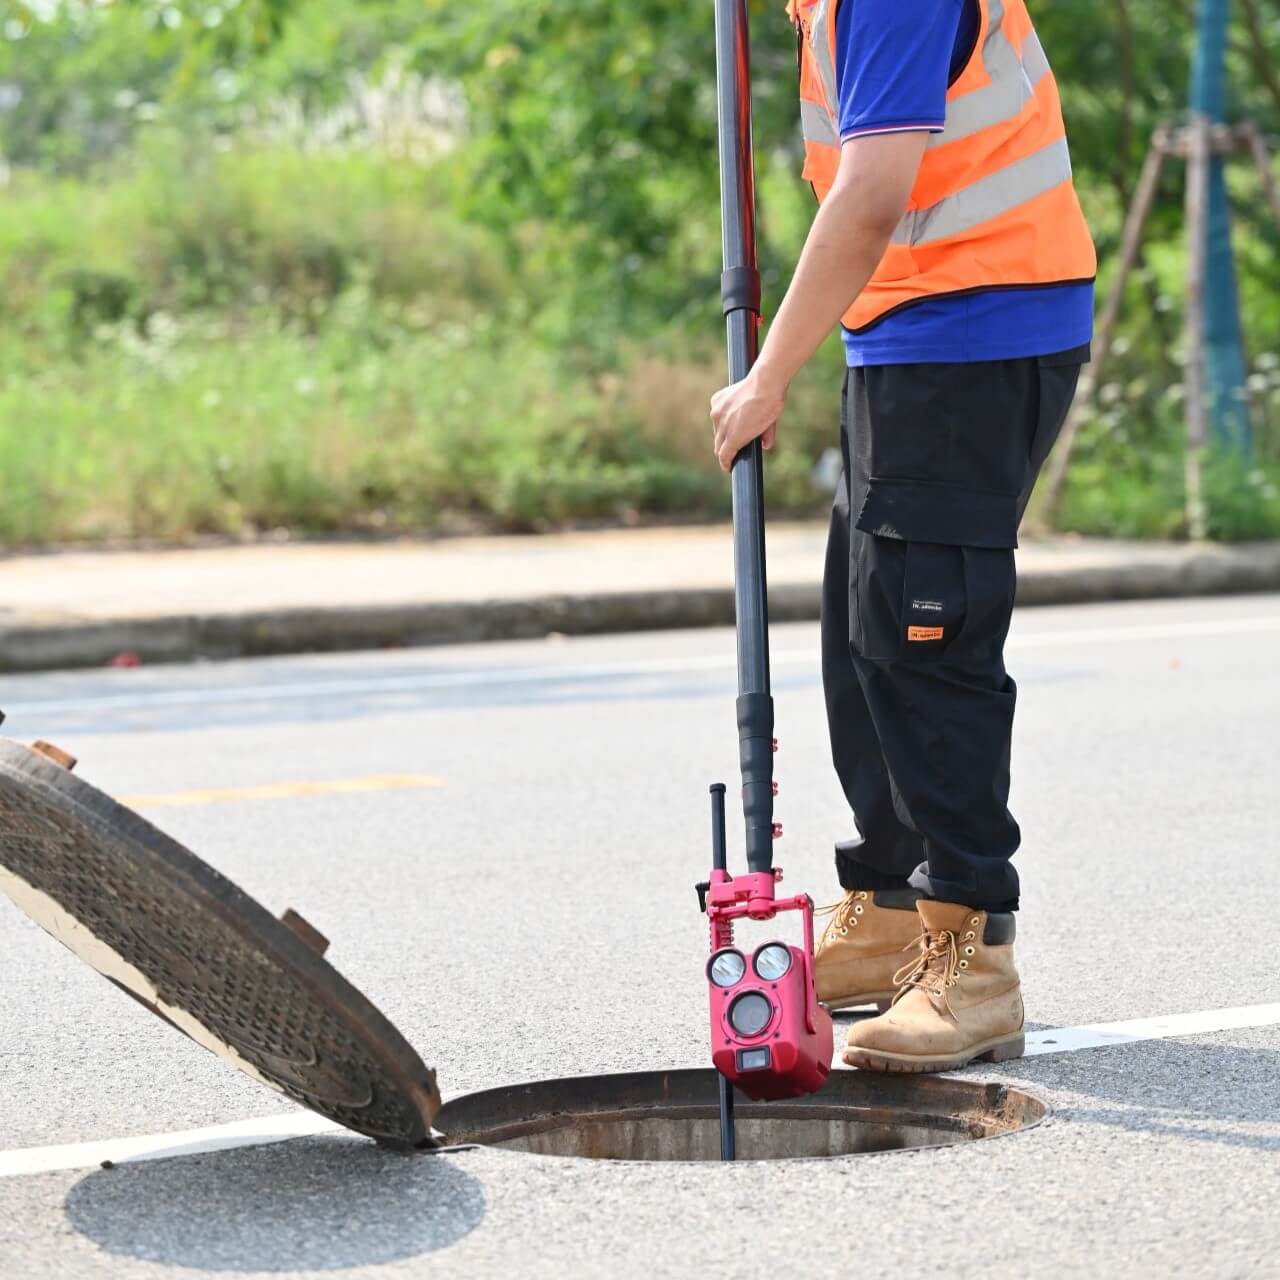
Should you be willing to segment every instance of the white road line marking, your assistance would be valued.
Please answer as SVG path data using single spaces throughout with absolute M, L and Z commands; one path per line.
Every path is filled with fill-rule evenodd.
M 376 695 L 545 683 L 570 684 L 596 679 L 733 670 L 737 660 L 732 652 L 621 663 L 572 664 L 429 673 L 250 686 L 146 690 L 9 703 L 4 708 L 9 717 L 182 707 L 239 705 L 247 703 L 293 701 L 349 695 Z M 1102 628 L 1014 633 L 1007 644 L 1010 651 L 1056 647 L 1089 646 L 1276 632 L 1280 632 L 1280 613 L 1253 617 Z M 818 666 L 817 644 L 811 649 L 781 650 L 771 655 L 774 666 Z
M 1280 1003 L 1161 1016 L 1152 1018 L 1037 1031 L 1027 1034 L 1026 1056 L 1036 1056 L 1169 1038 L 1190 1036 L 1280 1024 Z
M 0 1153 L 0 1177 L 28 1175 L 100 1166 L 105 1162 L 121 1164 L 266 1144 L 341 1130 L 340 1126 L 314 1113 L 301 1111 L 159 1135 L 39 1147 Z
M 19 1149 L 0 1153 L 0 1178 L 90 1168 L 104 1163 L 123 1164 L 272 1143 L 342 1131 L 341 1127 L 313 1112 L 296 1112 L 166 1134 Z M 1028 1057 L 1280 1024 L 1280 1004 L 1260 1005 L 1038 1031 L 1028 1034 L 1026 1053 Z
M 1030 648 L 1063 645 L 1092 645 L 1122 642 L 1209 637 L 1221 635 L 1280 631 L 1280 613 L 1245 618 L 1221 619 L 1074 630 L 1031 632 L 1025 635 L 1013 634 L 1008 643 L 1009 648 Z

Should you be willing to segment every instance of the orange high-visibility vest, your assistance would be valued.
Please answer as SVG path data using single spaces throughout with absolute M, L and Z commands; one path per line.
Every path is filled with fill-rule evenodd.
M 944 132 L 932 135 L 907 208 L 873 277 L 842 320 L 850 330 L 863 331 L 889 314 L 926 298 L 1004 287 L 1021 287 L 1092 280 L 1096 273 L 1096 251 L 1075 191 L 1058 89 L 1023 0 L 979 0 L 981 24 L 973 53 L 947 94 Z M 838 168 L 840 145 L 835 67 L 837 0 L 792 0 L 789 9 L 799 31 L 801 116 L 805 142 L 804 175 L 821 202 L 830 191 Z

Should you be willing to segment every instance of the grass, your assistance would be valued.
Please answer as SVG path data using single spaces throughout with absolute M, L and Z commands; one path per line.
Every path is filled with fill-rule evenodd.
M 1101 414 L 1082 432 L 1080 448 L 1072 463 L 1056 523 L 1061 529 L 1099 536 L 1127 538 L 1182 538 L 1187 537 L 1184 438 L 1178 387 L 1163 395 L 1150 421 L 1134 426 L 1120 409 Z M 1280 463 L 1270 459 L 1270 442 L 1264 426 L 1249 460 L 1215 449 L 1203 464 L 1203 490 L 1211 540 L 1228 541 L 1280 538 Z M 1275 388 L 1256 406 L 1266 425 L 1280 407 L 1280 387 Z
M 533 352 L 502 351 L 479 335 L 346 328 L 337 322 L 312 335 L 271 316 L 253 316 L 232 331 L 209 322 L 154 326 L 160 335 L 143 342 L 122 331 L 117 342 L 96 342 L 71 366 L 8 382 L 0 391 L 0 454 L 12 497 L 0 513 L 0 536 L 9 544 L 122 537 L 173 540 L 208 533 L 238 535 L 282 527 L 308 532 L 439 527 L 461 518 L 519 528 L 539 517 L 535 489 L 546 489 L 545 518 L 617 514 L 614 504 L 645 499 L 658 463 L 608 454 L 608 442 L 597 438 L 590 458 L 583 445 L 597 397 L 558 386 L 554 371 Z
M 727 486 L 712 462 L 705 404 L 724 376 L 717 308 L 666 317 L 624 293 L 583 311 L 573 284 L 527 268 L 515 274 L 505 246 L 450 214 L 449 172 L 365 152 L 302 153 L 294 148 L 188 146 L 170 139 L 87 181 L 18 174 L 0 200 L 0 467 L 7 493 L 0 510 L 0 546 L 136 539 L 175 542 L 206 535 L 243 537 L 283 528 L 299 534 L 541 529 L 564 523 L 708 518 L 727 511 Z M 1179 536 L 1183 525 L 1177 405 L 1167 396 L 1147 420 L 1112 402 L 1084 434 L 1061 512 L 1064 528 L 1137 537 Z M 809 480 L 819 456 L 837 443 L 838 341 L 796 383 L 767 479 L 771 512 L 816 515 L 828 501 Z M 1265 439 L 1253 464 L 1216 460 L 1207 473 L 1213 535 L 1224 538 L 1280 536 L 1278 449 Z M 1280 374 L 1269 407 L 1280 420 Z
M 0 459 L 9 497 L 0 507 L 0 542 L 8 546 L 116 539 L 182 540 L 202 535 L 249 536 L 279 527 L 300 533 L 542 528 L 565 522 L 707 517 L 727 510 L 727 489 L 711 457 L 706 405 L 724 370 L 714 309 L 694 321 L 703 338 L 617 305 L 624 320 L 567 349 L 550 338 L 567 326 L 531 321 L 558 312 L 557 281 L 526 272 L 514 276 L 502 244 L 449 214 L 445 174 L 365 153 L 302 154 L 289 148 L 192 149 L 170 141 L 87 183 L 20 175 L 0 205 Z M 795 422 L 770 472 L 774 509 L 814 511 L 824 501 L 808 482 L 814 459 L 833 439 L 838 352 L 795 393 Z
M 219 149 L 209 142 L 188 146 L 174 140 L 154 143 L 144 152 L 88 181 L 19 173 L 0 202 L 0 321 L 20 327 L 55 305 L 78 332 L 125 319 L 143 321 L 156 310 L 177 314 L 268 305 L 296 319 L 318 321 L 329 303 L 358 279 L 378 301 L 417 302 L 438 322 L 496 309 L 511 301 L 510 281 L 498 246 L 480 231 L 463 225 L 448 213 L 447 184 L 435 171 L 366 153 L 304 153 L 288 148 Z
M 632 521 L 642 516 L 697 518 L 724 512 L 728 493 L 712 458 L 704 406 L 720 375 L 717 352 L 677 361 L 642 348 L 621 359 L 616 370 L 594 377 L 568 374 L 557 356 L 484 323 L 416 329 L 371 308 L 359 287 L 343 293 L 318 333 L 271 313 L 252 313 L 234 324 L 153 316 L 145 340 L 128 323 L 100 333 L 68 359 L 46 363 L 39 352 L 0 381 L 0 459 L 10 499 L 0 507 L 0 540 L 9 545 L 116 539 L 181 540 L 208 534 L 243 536 L 281 528 L 303 533 L 434 531 L 467 528 L 535 529 L 570 521 Z M 809 461 L 798 430 L 792 448 L 782 448 L 770 483 L 775 509 L 813 509 L 820 500 L 808 483 Z

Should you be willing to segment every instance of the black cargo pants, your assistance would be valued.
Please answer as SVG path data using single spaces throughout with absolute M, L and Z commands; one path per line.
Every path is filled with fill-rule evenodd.
M 859 838 L 836 847 L 840 882 L 845 889 L 891 888 L 910 883 L 933 898 L 998 912 L 1017 909 L 1020 883 L 1010 860 L 1020 842 L 1019 829 L 1008 809 L 1010 750 L 1016 691 L 1002 659 L 1014 601 L 1017 530 L 1037 475 L 1062 427 L 1088 347 L 1048 356 L 976 363 L 877 366 L 847 370 L 842 418 L 843 469 L 833 508 L 825 569 L 822 624 L 823 677 L 834 765 L 853 813 Z

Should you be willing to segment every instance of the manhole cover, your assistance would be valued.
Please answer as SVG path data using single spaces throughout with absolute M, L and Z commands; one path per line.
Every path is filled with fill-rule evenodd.
M 320 956 L 327 942 L 293 911 L 280 920 L 164 833 L 69 772 L 75 760 L 44 743 L 33 749 L 0 738 L 0 889 L 56 939 L 147 1007 L 235 1067 L 338 1123 L 384 1142 L 407 1147 L 431 1144 L 430 1125 L 440 1101 L 434 1075 L 385 1017 Z
M 569 1078 L 490 1090 L 450 1100 L 439 1112 L 435 1122 L 451 1143 L 471 1143 L 542 1155 L 630 1161 L 714 1161 L 720 1154 L 717 1075 L 708 1069 Z M 736 1104 L 738 1160 L 817 1158 L 944 1145 L 999 1136 L 1035 1125 L 1047 1114 L 1047 1106 L 1028 1092 L 998 1083 L 982 1083 L 942 1077 L 902 1076 L 839 1069 L 819 1093 L 796 1101 Z

